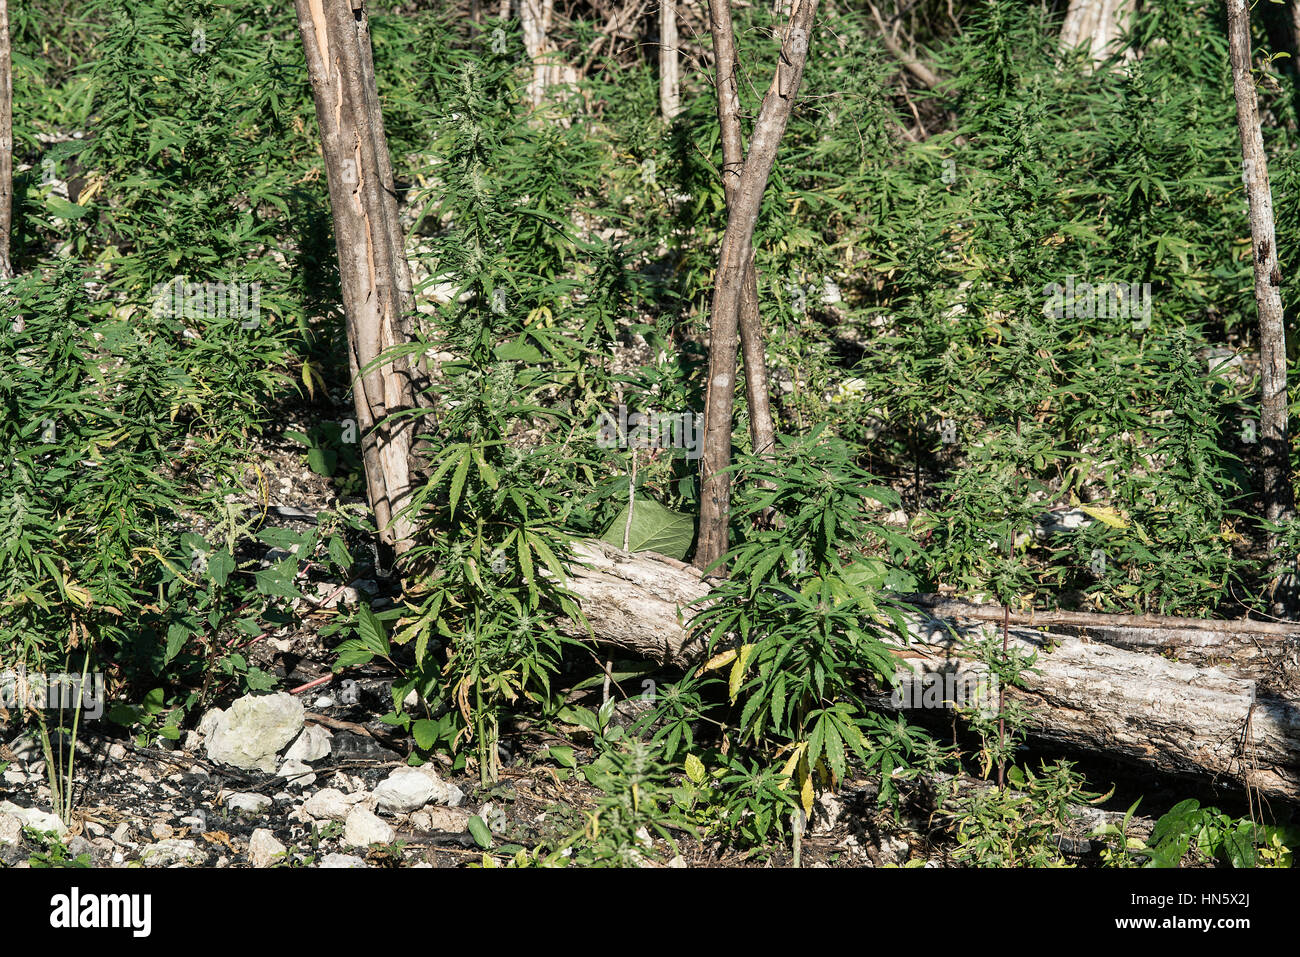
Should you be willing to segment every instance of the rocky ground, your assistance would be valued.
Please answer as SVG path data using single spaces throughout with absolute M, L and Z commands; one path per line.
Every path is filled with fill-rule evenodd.
M 476 780 L 429 764 L 414 768 L 377 735 L 385 728 L 333 690 L 304 702 L 286 692 L 244 697 L 204 715 L 199 727 L 166 747 L 140 746 L 130 739 L 89 731 L 79 743 L 77 802 L 71 826 L 53 816 L 41 746 L 22 733 L 0 748 L 0 760 L 7 761 L 0 804 L 0 863 L 14 867 L 36 866 L 50 859 L 50 845 L 90 866 L 323 867 L 450 867 L 481 861 L 483 853 L 468 827 L 473 814 L 491 829 L 494 847 L 515 843 L 530 844 L 549 834 L 548 821 L 566 809 L 590 807 L 594 792 L 579 778 L 560 779 L 553 764 L 515 755 L 495 787 L 482 789 Z M 907 861 L 917 837 L 878 829 L 873 787 L 858 781 L 822 801 L 802 848 L 805 866 L 869 866 Z M 783 864 L 789 859 L 783 851 L 758 855 L 732 854 L 684 836 L 668 866 Z M 35 837 L 38 831 L 54 832 L 57 841 Z

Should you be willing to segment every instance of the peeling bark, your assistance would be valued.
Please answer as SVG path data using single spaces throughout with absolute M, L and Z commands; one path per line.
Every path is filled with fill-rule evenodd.
M 1260 682 L 1261 688 L 1300 698 L 1300 625 L 1249 620 L 1190 619 L 1151 615 L 1128 615 L 1032 610 L 1007 614 L 1011 625 L 1074 636 L 1128 650 L 1161 655 L 1178 662 L 1199 666 L 1222 667 L 1239 676 Z M 964 626 L 980 623 L 1001 623 L 1005 610 L 998 604 L 978 604 L 933 596 L 902 596 L 903 600 L 933 616 L 954 621 Z

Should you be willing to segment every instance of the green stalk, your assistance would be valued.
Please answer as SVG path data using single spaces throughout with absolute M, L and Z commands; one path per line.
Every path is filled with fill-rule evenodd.
M 84 693 L 85 682 L 88 673 L 89 653 L 88 647 L 83 657 L 83 664 L 77 697 L 74 707 L 74 716 L 70 742 L 70 751 L 67 770 L 67 787 L 64 793 L 66 807 L 64 812 L 60 812 L 60 816 L 66 824 L 70 822 L 74 783 L 73 783 L 77 737 Z

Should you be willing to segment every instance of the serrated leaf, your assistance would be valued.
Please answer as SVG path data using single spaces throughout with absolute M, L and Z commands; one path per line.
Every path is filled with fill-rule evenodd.
M 362 605 L 358 613 L 358 636 L 364 646 L 374 654 L 386 656 L 391 655 L 391 646 L 383 623 L 368 606 Z
M 349 639 L 339 644 L 335 650 L 336 660 L 333 670 L 336 674 L 351 666 L 368 663 L 374 658 L 374 652 L 358 639 Z
M 705 781 L 707 777 L 706 770 L 701 760 L 693 754 L 688 754 L 685 759 L 684 766 L 685 772 L 688 778 L 694 783 L 701 786 Z
M 84 208 L 55 195 L 47 196 L 46 204 L 52 214 L 59 219 L 72 220 L 83 218 L 88 211 Z
M 423 750 L 429 750 L 437 740 L 439 723 L 430 719 L 421 719 L 413 722 L 411 730 L 417 747 Z
M 550 746 L 547 751 L 547 756 L 561 766 L 566 768 L 575 769 L 577 765 L 574 749 L 568 746 Z
M 782 727 L 784 715 L 784 706 L 786 694 L 786 675 L 782 672 L 774 683 L 770 701 L 770 709 L 773 725 L 778 728 Z
M 453 476 L 450 491 L 450 510 L 454 514 L 466 481 L 470 460 L 470 456 L 467 452 L 462 454 Z
M 843 780 L 846 772 L 846 762 L 845 747 L 835 723 L 828 716 L 824 742 L 826 762 L 838 780 Z
M 352 557 L 340 535 L 331 536 L 328 546 L 328 552 L 331 559 L 337 567 L 346 571 L 350 569 L 353 563 Z
M 213 553 L 208 559 L 207 570 L 210 577 L 218 587 L 225 587 L 229 576 L 236 569 L 236 563 L 229 550 L 223 548 Z
M 188 627 L 180 622 L 175 622 L 169 627 L 163 665 L 168 664 L 173 660 L 188 641 L 192 633 Z

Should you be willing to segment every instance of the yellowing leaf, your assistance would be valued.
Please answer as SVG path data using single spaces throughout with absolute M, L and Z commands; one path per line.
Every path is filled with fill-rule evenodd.
M 749 660 L 755 646 L 751 644 L 744 644 L 741 648 L 732 669 L 729 679 L 728 687 L 730 699 L 734 702 L 743 683 Z
M 732 662 L 737 656 L 737 651 L 733 649 L 721 653 L 714 656 L 700 668 L 699 675 L 705 672 L 719 669 Z
M 77 198 L 77 205 L 84 206 L 99 193 L 106 181 L 103 176 L 96 174 L 89 179 Z
M 783 785 L 789 781 L 802 757 L 806 752 L 808 746 L 806 742 L 802 742 L 796 746 L 780 772 L 779 778 Z
M 1079 510 L 1113 528 L 1126 529 L 1129 524 L 1126 518 L 1117 509 L 1106 506 L 1080 506 Z
M 802 806 L 806 815 L 811 816 L 814 799 L 814 791 L 812 778 L 805 753 L 802 757 L 798 769 L 801 780 L 801 784 L 799 793 Z
M 703 764 L 699 758 L 693 754 L 688 754 L 685 759 L 685 772 L 688 778 L 696 784 L 702 784 L 706 778 L 706 772 Z
M 69 582 L 65 584 L 65 589 L 70 599 L 76 604 L 82 607 L 89 607 L 90 603 L 90 592 L 86 587 L 75 585 Z
M 314 399 L 315 383 L 319 383 L 322 389 L 325 390 L 325 383 L 321 372 L 317 363 L 313 362 L 304 362 L 302 368 L 302 379 L 308 391 L 310 398 Z

